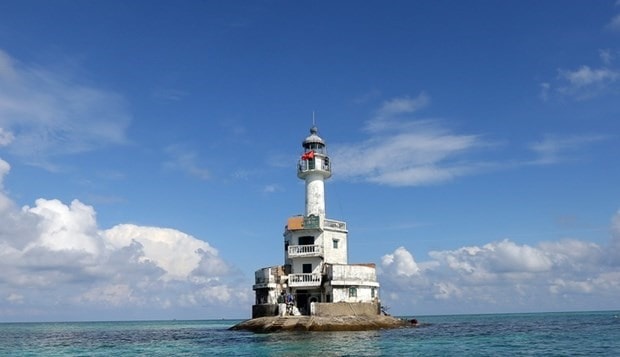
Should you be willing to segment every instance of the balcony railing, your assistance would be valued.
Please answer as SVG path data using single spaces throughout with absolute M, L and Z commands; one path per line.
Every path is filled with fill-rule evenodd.
M 317 245 L 293 245 L 288 247 L 288 254 L 289 258 L 300 257 L 305 257 L 322 256 L 322 251 L 321 246 Z
M 321 286 L 321 274 L 289 274 L 289 280 L 288 278 L 289 286 L 294 287 Z
M 326 228 L 330 228 L 343 231 L 346 231 L 347 227 L 345 222 L 328 219 L 326 218 L 324 221 L 324 227 Z

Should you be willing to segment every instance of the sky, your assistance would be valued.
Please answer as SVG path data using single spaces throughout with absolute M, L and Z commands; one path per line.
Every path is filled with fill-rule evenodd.
M 0 2 L 0 322 L 33 321 L 250 318 L 255 270 L 283 263 L 283 230 L 287 218 L 304 212 L 304 185 L 296 176 L 296 164 L 314 118 L 332 160 L 333 176 L 326 183 L 326 216 L 348 222 L 350 263 L 377 263 L 381 302 L 395 315 L 416 315 L 593 310 L 620 310 L 620 52 L 620 1 L 273 1 L 74 1 L 12 0 Z

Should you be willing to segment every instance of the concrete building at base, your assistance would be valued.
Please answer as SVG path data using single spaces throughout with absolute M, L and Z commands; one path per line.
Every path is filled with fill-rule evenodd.
M 260 269 L 255 272 L 255 283 L 253 287 L 256 297 L 252 312 L 253 318 L 267 316 L 293 314 L 318 315 L 380 314 L 379 287 L 374 264 L 348 264 L 348 232 L 346 222 L 331 219 L 326 217 L 324 181 L 332 176 L 331 165 L 324 140 L 318 134 L 318 129 L 314 125 L 310 130 L 310 134 L 302 143 L 303 150 L 297 166 L 297 176 L 305 182 L 305 214 L 288 218 L 283 237 L 284 264 Z M 348 303 L 344 305 L 336 303 Z

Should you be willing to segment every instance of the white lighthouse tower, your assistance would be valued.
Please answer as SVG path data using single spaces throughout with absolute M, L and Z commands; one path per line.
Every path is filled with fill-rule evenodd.
M 379 314 L 380 308 L 378 292 L 379 288 L 374 264 L 348 264 L 348 234 L 346 222 L 326 218 L 325 189 L 325 180 L 331 177 L 331 165 L 325 142 L 318 134 L 318 129 L 314 125 L 310 130 L 310 135 L 303 140 L 302 145 L 303 150 L 297 166 L 297 176 L 305 181 L 305 209 L 304 214 L 288 218 L 284 231 L 284 264 L 256 270 L 254 289 L 257 296 L 252 315 L 256 317 L 290 314 L 291 310 L 301 314 L 329 316 L 348 315 L 353 311 L 357 314 Z M 284 312 L 282 306 L 293 299 L 294 308 Z
M 328 179 L 331 175 L 331 169 L 329 159 L 323 139 L 318 136 L 318 129 L 314 125 L 310 130 L 310 135 L 303 141 L 302 146 L 304 150 L 299 163 L 298 170 L 298 177 L 305 180 L 305 216 L 325 216 L 325 207 L 324 180 Z

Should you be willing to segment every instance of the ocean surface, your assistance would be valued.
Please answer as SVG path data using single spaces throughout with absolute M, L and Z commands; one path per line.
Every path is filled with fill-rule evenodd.
M 454 356 L 620 356 L 620 311 L 600 312 L 423 316 L 416 316 L 421 326 L 414 328 L 359 332 L 286 332 L 263 334 L 227 330 L 240 320 L 102 322 L 28 323 L 0 323 L 0 356 L 108 356 L 112 355 L 179 356 L 393 356 L 401 355 Z

